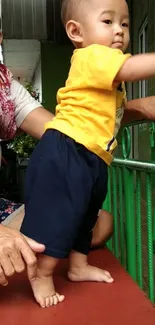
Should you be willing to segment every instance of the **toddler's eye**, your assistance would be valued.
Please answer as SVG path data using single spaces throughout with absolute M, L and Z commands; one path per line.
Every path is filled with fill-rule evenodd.
M 125 27 L 129 27 L 128 23 L 123 23 L 122 26 Z
M 110 20 L 104 20 L 103 22 L 106 24 L 112 24 L 112 21 Z

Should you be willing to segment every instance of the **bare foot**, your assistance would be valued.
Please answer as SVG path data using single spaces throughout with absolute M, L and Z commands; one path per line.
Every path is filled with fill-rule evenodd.
M 101 282 L 112 283 L 114 280 L 111 276 L 109 272 L 98 268 L 94 266 L 88 264 L 84 266 L 83 265 L 80 269 L 79 267 L 70 268 L 68 272 L 68 278 L 72 281 L 94 281 Z
M 72 281 L 92 281 L 101 282 L 112 283 L 114 280 L 109 272 L 98 268 L 94 266 L 89 265 L 87 260 L 87 256 L 81 253 L 76 251 L 72 251 L 71 255 L 70 253 L 69 265 L 68 278 Z
M 38 265 L 37 276 L 35 280 L 31 281 L 30 282 L 35 298 L 38 303 L 42 308 L 49 307 L 55 305 L 59 304 L 58 303 L 63 301 L 65 297 L 55 292 L 55 289 L 53 281 L 53 272 L 55 267 L 57 263 L 56 259 L 53 258 L 48 256 L 42 255 L 40 255 L 38 259 Z

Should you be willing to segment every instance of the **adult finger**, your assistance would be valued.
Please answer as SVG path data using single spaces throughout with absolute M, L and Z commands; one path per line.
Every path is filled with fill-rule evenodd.
M 36 278 L 37 268 L 37 259 L 34 253 L 29 246 L 26 241 L 21 241 L 20 247 L 20 251 L 25 262 L 27 266 L 27 272 L 29 280 L 32 281 Z
M 8 281 L 5 275 L 1 266 L 0 267 L 0 285 L 4 286 L 8 285 Z
M 26 239 L 26 240 L 28 244 L 32 250 L 33 252 L 38 253 L 42 253 L 45 249 L 45 245 L 41 244 L 30 238 L 26 236 L 23 237 Z
M 10 259 L 15 271 L 18 273 L 19 273 L 23 272 L 25 268 L 25 264 L 19 251 L 17 250 L 15 250 L 11 252 L 9 258 L 10 256 Z
M 5 255 L 7 254 L 2 254 L 4 255 L 0 256 L 0 260 L 1 266 L 6 277 L 8 277 L 12 276 L 15 272 L 15 270 L 10 260 L 9 256 Z

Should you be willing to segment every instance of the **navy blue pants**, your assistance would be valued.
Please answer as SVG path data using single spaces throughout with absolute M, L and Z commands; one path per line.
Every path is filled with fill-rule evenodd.
M 22 233 L 39 242 L 45 244 L 46 247 L 45 254 L 57 258 L 62 258 L 67 257 L 72 249 L 87 255 L 89 251 L 92 237 L 92 230 L 97 220 L 97 215 L 106 196 L 107 190 L 107 178 L 108 180 L 107 166 L 104 161 L 81 145 L 77 143 L 72 139 L 58 131 L 54 130 L 47 130 L 33 152 L 27 171 L 26 184 L 25 211 L 25 217 L 21 229 Z

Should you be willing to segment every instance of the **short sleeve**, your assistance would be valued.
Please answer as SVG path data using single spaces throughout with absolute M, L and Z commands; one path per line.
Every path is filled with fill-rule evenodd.
M 28 114 L 34 110 L 36 108 L 41 106 L 41 104 L 34 99 L 29 93 L 20 83 L 13 79 L 11 85 L 10 92 L 11 90 L 11 98 L 14 102 L 15 106 L 15 115 L 17 126 L 18 127 L 20 126 Z
M 109 48 L 109 47 L 98 45 L 92 45 L 87 48 L 84 55 L 85 59 L 85 66 L 86 70 L 85 73 L 87 76 L 87 81 L 89 86 L 96 87 L 100 89 L 111 90 L 114 88 L 113 83 L 117 74 L 124 63 L 130 56 L 131 58 L 131 54 L 123 54 L 121 50 Z

